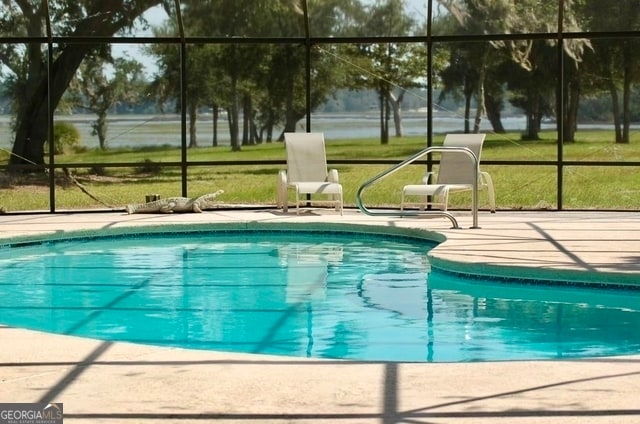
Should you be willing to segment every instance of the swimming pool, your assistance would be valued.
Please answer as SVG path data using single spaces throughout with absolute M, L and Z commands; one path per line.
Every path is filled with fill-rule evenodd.
M 441 362 L 567 358 L 637 353 L 640 348 L 640 300 L 624 291 L 508 284 L 482 280 L 469 280 L 431 271 L 425 255 L 436 243 L 412 234 L 374 234 L 346 229 L 337 231 L 287 229 L 265 230 L 208 230 L 201 228 L 171 232 L 160 229 L 143 233 L 79 236 L 67 240 L 16 242 L 0 248 L 0 323 L 24 328 L 101 339 L 180 347 L 295 356 L 365 360 Z

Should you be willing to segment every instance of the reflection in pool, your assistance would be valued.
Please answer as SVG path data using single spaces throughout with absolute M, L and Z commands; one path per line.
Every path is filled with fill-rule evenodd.
M 311 357 L 372 360 L 441 362 L 565 358 L 637 353 L 640 349 L 640 299 L 622 291 L 492 283 L 479 280 L 465 280 L 431 271 L 425 255 L 435 244 L 421 239 L 345 232 L 267 231 L 203 231 L 96 238 L 83 238 L 0 249 L 0 324 L 93 338 L 189 348 Z

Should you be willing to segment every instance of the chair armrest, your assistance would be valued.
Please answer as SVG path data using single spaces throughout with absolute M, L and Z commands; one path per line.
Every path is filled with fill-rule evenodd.
M 278 176 L 278 180 L 280 185 L 286 186 L 288 184 L 287 171 L 285 170 L 280 170 Z
M 480 188 L 487 187 L 491 214 L 496 212 L 496 208 L 495 191 L 492 179 L 488 172 L 481 171 L 479 175 L 480 183 Z
M 328 181 L 334 183 L 339 183 L 339 177 L 338 170 L 336 169 L 330 169 L 329 172 L 328 177 Z
M 423 184 L 430 184 L 433 179 L 434 181 L 437 177 L 436 173 L 432 171 L 430 171 L 426 173 L 422 180 Z

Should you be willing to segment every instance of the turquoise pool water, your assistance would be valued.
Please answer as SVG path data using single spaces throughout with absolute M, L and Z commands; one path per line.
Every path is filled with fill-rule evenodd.
M 266 231 L 200 231 L 109 237 L 78 238 L 66 241 L 7 245 L 0 249 L 0 324 L 83 337 L 177 347 L 309 357 L 366 360 L 444 362 L 567 358 L 640 353 L 640 300 L 637 292 L 510 284 L 459 278 L 430 271 L 426 254 L 435 244 L 415 238 L 344 232 Z

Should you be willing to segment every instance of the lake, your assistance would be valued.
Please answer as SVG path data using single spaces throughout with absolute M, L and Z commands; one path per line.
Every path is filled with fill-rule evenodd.
M 181 143 L 180 115 L 164 114 L 166 115 L 113 115 L 109 121 L 108 136 L 108 147 L 114 148 L 123 147 L 145 147 L 165 145 L 179 147 Z M 323 132 L 327 140 L 357 138 L 378 137 L 380 132 L 379 125 L 379 114 L 375 111 L 358 113 L 325 113 L 312 115 L 312 131 Z M 74 115 L 72 116 L 56 116 L 56 120 L 73 122 L 80 132 L 83 145 L 90 149 L 99 147 L 97 136 L 92 135 L 91 123 L 96 118 L 92 115 Z M 403 112 L 403 127 L 405 136 L 427 136 L 427 112 Z M 464 130 L 464 118 L 451 114 L 435 114 L 433 122 L 433 133 L 443 133 L 458 132 Z M 212 144 L 212 115 L 202 115 L 197 123 L 198 145 L 204 147 Z M 11 117 L 3 114 L 0 118 L 0 148 L 10 150 L 13 142 L 10 125 Z M 525 116 L 503 117 L 503 124 L 508 131 L 524 131 L 526 124 Z M 218 122 L 219 145 L 229 145 L 228 127 L 226 118 L 220 118 Z M 602 124 L 580 124 L 581 129 L 613 129 L 612 125 Z M 481 132 L 491 133 L 491 127 L 487 120 L 482 120 Z M 543 124 L 543 129 L 554 129 L 556 124 L 549 122 Z M 304 120 L 298 124 L 298 131 L 305 131 Z

